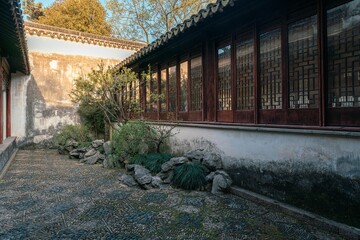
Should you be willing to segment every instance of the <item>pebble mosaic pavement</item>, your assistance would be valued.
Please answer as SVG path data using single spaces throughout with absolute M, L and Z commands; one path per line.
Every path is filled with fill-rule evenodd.
M 233 195 L 215 196 L 207 192 L 200 192 L 196 191 L 188 192 L 170 188 L 165 190 L 148 190 L 132 189 L 121 185 L 117 179 L 120 170 L 114 170 L 104 169 L 98 165 L 93 166 L 83 165 L 64 156 L 58 155 L 56 151 L 48 150 L 20 150 L 5 176 L 0 182 L 0 239 L 109 239 L 131 240 L 140 239 L 224 239 L 228 240 L 235 239 L 342 239 L 342 238 L 317 228 L 281 213 Z

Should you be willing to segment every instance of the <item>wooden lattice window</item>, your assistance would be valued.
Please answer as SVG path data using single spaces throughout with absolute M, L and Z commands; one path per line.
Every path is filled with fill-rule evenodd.
M 261 109 L 282 109 L 282 85 L 281 44 L 281 32 L 280 27 L 271 31 L 260 34 L 260 70 L 261 92 Z
M 169 102 L 168 111 L 171 112 L 175 112 L 176 108 L 176 71 L 176 66 L 171 66 L 173 67 L 169 67 L 168 72 L 169 70 L 169 90 L 168 94 Z
M 166 112 L 166 85 L 167 71 L 168 70 L 164 69 L 162 71 L 161 69 L 160 90 L 160 111 L 162 112 Z
M 237 110 L 248 110 L 254 108 L 254 73 L 253 75 L 254 67 L 254 42 L 252 38 L 244 38 L 237 42 L 236 49 L 236 69 L 237 77 L 236 81 L 237 85 L 236 87 L 237 95 Z
M 224 110 L 230 110 L 232 109 L 231 104 L 231 98 L 232 100 L 231 93 L 231 47 L 232 46 L 228 45 L 227 46 L 220 48 L 219 47 L 217 52 L 218 56 L 218 63 L 217 86 L 217 97 L 218 95 L 217 104 L 217 110 L 221 111 Z
M 327 35 L 328 57 L 328 107 L 360 107 L 360 0 L 355 0 L 327 11 Z
M 151 80 L 150 84 L 151 82 L 150 89 L 151 95 L 150 99 L 152 108 L 152 112 L 158 112 L 158 106 L 157 102 L 158 96 L 158 80 L 157 73 L 152 73 Z
M 191 106 L 190 110 L 193 111 L 201 111 L 202 109 L 203 90 L 202 89 L 203 80 L 202 73 L 202 57 L 200 56 L 201 57 L 192 58 L 190 62 L 190 71 L 191 75 L 190 86 L 190 96 Z
M 180 64 L 180 111 L 184 112 L 188 111 L 188 100 L 187 102 L 188 94 L 188 62 L 186 61 Z
M 288 30 L 289 66 L 288 77 L 289 85 L 289 108 L 295 109 L 300 108 L 317 108 L 319 103 L 318 84 L 318 67 L 317 58 L 318 54 L 317 33 L 317 15 L 309 17 L 288 25 Z

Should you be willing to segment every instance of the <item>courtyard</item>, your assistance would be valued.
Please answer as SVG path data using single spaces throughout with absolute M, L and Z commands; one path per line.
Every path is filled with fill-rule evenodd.
M 342 239 L 341 237 L 317 228 L 311 225 L 270 208 L 259 205 L 230 194 L 219 196 L 212 195 L 208 192 L 192 191 L 186 191 L 175 189 L 144 190 L 122 186 L 118 180 L 119 169 L 114 170 L 104 169 L 99 165 L 83 165 L 53 150 L 19 150 L 8 171 L 0 182 L 0 239 Z

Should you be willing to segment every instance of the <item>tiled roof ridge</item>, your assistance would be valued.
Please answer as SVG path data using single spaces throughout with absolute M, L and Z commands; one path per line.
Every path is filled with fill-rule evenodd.
M 43 36 L 60 39 L 60 40 L 80 42 L 90 44 L 108 47 L 118 48 L 123 49 L 134 50 L 136 51 L 144 47 L 145 43 L 130 40 L 104 36 L 95 34 L 81 32 L 79 31 L 42 24 L 31 22 L 25 22 L 25 29 L 28 34 L 33 35 Z
M 151 52 L 170 40 L 171 38 L 175 37 L 184 32 L 188 29 L 194 26 L 198 23 L 211 16 L 219 12 L 222 12 L 225 7 L 229 6 L 233 6 L 236 0 L 217 0 L 217 2 L 208 4 L 204 9 L 200 9 L 198 13 L 193 15 L 182 23 L 177 25 L 154 41 L 141 49 L 137 52 L 125 59 L 116 66 L 121 67 L 131 63 Z

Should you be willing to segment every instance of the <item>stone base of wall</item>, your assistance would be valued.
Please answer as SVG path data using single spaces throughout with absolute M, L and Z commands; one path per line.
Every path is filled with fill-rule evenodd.
M 280 201 L 288 203 L 293 205 L 319 214 L 323 216 L 355 227 L 360 228 L 360 179 L 351 179 L 343 177 L 333 173 L 322 173 L 314 171 L 294 172 L 289 169 L 286 171 L 279 171 L 275 172 L 267 169 L 261 169 L 257 167 L 243 167 L 235 169 L 228 169 L 227 171 L 234 181 L 234 185 L 259 193 Z
M 3 144 L 0 144 L 0 173 L 1 173 L 9 160 L 14 152 L 15 152 L 17 146 L 16 143 L 16 137 L 9 137 L 3 141 Z
M 360 134 L 355 132 L 341 132 L 309 130 L 259 128 L 213 125 L 200 125 L 181 124 L 174 130 L 179 132 L 170 141 L 172 149 L 175 154 L 181 154 L 187 151 L 197 149 L 207 149 L 218 153 L 222 156 L 224 168 L 231 174 L 235 185 L 314 212 L 337 221 L 360 228 L 360 173 Z

